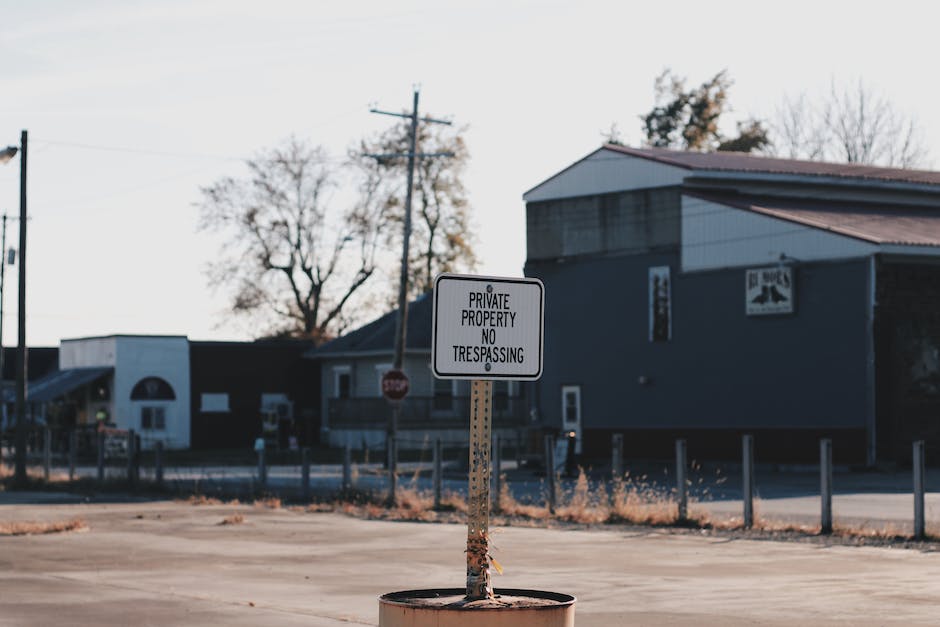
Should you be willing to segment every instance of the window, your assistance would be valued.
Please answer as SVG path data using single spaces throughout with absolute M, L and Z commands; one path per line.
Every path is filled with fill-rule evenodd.
M 511 395 L 511 381 L 503 380 L 498 380 L 493 382 L 493 407 L 494 411 L 507 411 L 509 408 L 509 399 Z
M 671 339 L 672 324 L 671 315 L 671 289 L 670 270 L 669 266 L 649 267 L 649 341 L 654 342 L 667 341 Z
M 159 406 L 146 406 L 141 408 L 141 428 L 144 430 L 165 430 L 166 426 L 166 422 L 165 407 Z
M 575 386 L 566 386 L 563 393 L 564 399 L 564 418 L 566 424 L 575 424 L 579 422 L 580 418 L 580 389 Z
M 139 380 L 133 388 L 130 395 L 131 400 L 176 400 L 175 392 L 168 382 L 161 378 L 152 376 Z
M 201 398 L 200 412 L 209 413 L 226 413 L 230 412 L 229 403 L 229 397 L 227 393 L 202 393 Z
M 582 444 L 581 439 L 582 432 L 581 403 L 580 394 L 581 390 L 579 385 L 567 385 L 562 387 L 562 403 L 563 425 L 563 430 L 575 433 L 575 453 L 580 455 Z
M 293 419 L 293 403 L 285 393 L 263 393 L 261 396 L 261 409 L 262 414 L 275 416 L 278 419 Z
M 111 396 L 109 383 L 108 379 L 101 379 L 91 385 L 91 397 L 93 401 L 109 401 Z
M 352 389 L 351 384 L 351 368 L 348 366 L 337 366 L 333 368 L 334 378 L 333 398 L 346 399 L 350 398 Z
M 454 407 L 455 385 L 455 380 L 441 379 L 434 378 L 434 394 L 432 404 L 433 411 L 453 411 Z

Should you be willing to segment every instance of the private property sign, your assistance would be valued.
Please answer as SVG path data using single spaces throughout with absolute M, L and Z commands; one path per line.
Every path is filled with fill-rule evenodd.
M 538 279 L 442 274 L 435 279 L 433 310 L 432 352 L 432 371 L 437 378 L 458 379 L 499 379 L 536 380 L 541 376 L 543 356 L 544 285 Z

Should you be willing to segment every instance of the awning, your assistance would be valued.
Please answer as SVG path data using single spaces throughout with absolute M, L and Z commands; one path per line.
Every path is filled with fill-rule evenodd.
M 90 367 L 88 368 L 78 368 L 59 370 L 49 374 L 28 384 L 27 401 L 31 403 L 40 403 L 54 400 L 113 371 L 113 367 Z

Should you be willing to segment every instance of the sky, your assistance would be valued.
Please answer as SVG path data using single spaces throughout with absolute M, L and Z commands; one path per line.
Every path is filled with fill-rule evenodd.
M 204 268 L 218 252 L 219 237 L 197 230 L 199 190 L 223 176 L 243 176 L 245 159 L 294 135 L 324 148 L 338 161 L 357 139 L 388 127 L 394 119 L 368 113 L 371 106 L 394 111 L 410 109 L 413 87 L 420 88 L 421 111 L 465 126 L 471 161 L 464 178 L 473 210 L 480 275 L 521 276 L 526 254 L 523 192 L 602 145 L 602 133 L 616 123 L 628 145 L 641 143 L 639 115 L 653 107 L 653 79 L 667 67 L 697 85 L 725 68 L 733 79 L 730 120 L 771 116 L 785 96 L 823 97 L 833 81 L 863 81 L 917 121 L 935 167 L 940 161 L 940 86 L 930 74 L 937 51 L 935 28 L 940 11 L 925 2 L 678 2 L 429 1 L 361 2 L 198 0 L 0 1 L 0 147 L 18 144 L 22 128 L 28 130 L 27 344 L 54 347 L 61 339 L 122 333 L 186 335 L 192 339 L 249 340 L 262 330 L 227 321 L 225 293 L 209 289 Z M 19 157 L 0 167 L 0 212 L 19 214 Z M 3 340 L 8 347 L 16 341 L 16 266 L 7 266 Z M 8 222 L 7 247 L 16 245 L 18 223 Z

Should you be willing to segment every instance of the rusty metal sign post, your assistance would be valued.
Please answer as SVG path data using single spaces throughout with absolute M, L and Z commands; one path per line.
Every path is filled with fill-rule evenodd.
M 469 459 L 466 602 L 494 598 L 490 567 L 489 533 L 492 421 L 492 392 L 494 379 L 537 380 L 542 372 L 544 300 L 544 285 L 537 279 L 442 274 L 435 279 L 432 342 L 432 370 L 436 378 L 471 380 Z
M 471 398 L 468 501 L 467 560 L 467 572 L 466 595 L 468 600 L 479 600 L 494 597 L 489 567 L 489 562 L 490 466 L 492 409 L 492 381 L 484 380 L 473 380 L 471 384 Z

